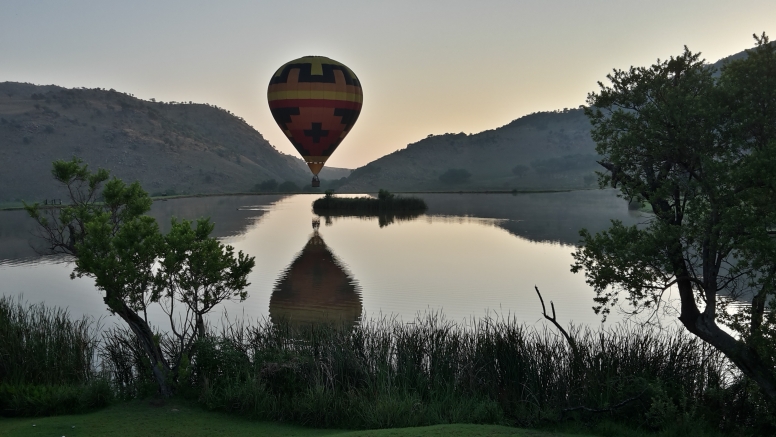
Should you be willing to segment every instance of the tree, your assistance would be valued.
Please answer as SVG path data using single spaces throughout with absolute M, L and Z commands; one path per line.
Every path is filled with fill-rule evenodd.
M 635 312 L 656 311 L 665 301 L 668 290 L 675 286 L 680 298 L 680 322 L 689 331 L 725 354 L 744 374 L 756 382 L 769 399 L 776 401 L 776 320 L 773 309 L 766 311 L 766 304 L 776 298 L 776 209 L 772 201 L 776 192 L 776 68 L 776 52 L 763 33 L 746 59 L 729 62 L 715 79 L 715 71 L 686 48 L 683 54 L 649 66 L 615 71 L 607 76 L 610 86 L 599 82 L 600 92 L 589 93 L 587 113 L 605 172 L 599 173 L 599 185 L 612 184 L 627 200 L 648 201 L 654 215 L 643 227 L 626 227 L 615 221 L 610 229 L 595 235 L 581 230 L 582 243 L 574 254 L 573 272 L 584 271 L 588 282 L 597 292 L 595 311 L 605 318 L 622 294 Z M 736 298 L 754 298 L 750 309 L 730 316 L 727 309 Z M 723 330 L 718 323 L 726 324 L 737 331 L 736 337 Z
M 277 190 L 280 192 L 296 192 L 300 191 L 300 190 L 299 186 L 295 183 L 291 181 L 286 181 L 277 186 Z
M 254 265 L 254 259 L 245 255 L 241 252 L 235 257 L 233 248 L 222 244 L 209 236 L 215 226 L 207 219 L 199 219 L 193 229 L 188 220 L 177 221 L 173 219 L 172 228 L 164 238 L 166 248 L 162 254 L 161 265 L 157 277 L 166 291 L 166 301 L 168 305 L 165 310 L 169 317 L 173 334 L 179 339 L 181 350 L 188 350 L 195 339 L 205 335 L 204 316 L 224 300 L 235 298 L 241 301 L 247 299 L 247 277 Z M 176 327 L 174 308 L 176 301 L 185 305 L 185 315 L 181 323 L 183 330 Z
M 69 161 L 54 161 L 52 173 L 55 179 L 67 188 L 69 203 L 60 209 L 41 209 L 38 204 L 24 206 L 28 214 L 37 221 L 39 234 L 47 252 L 69 255 L 76 263 L 71 278 L 87 276 L 94 278 L 96 286 L 104 293 L 103 299 L 109 311 L 124 321 L 140 343 L 162 395 L 166 397 L 173 394 L 179 368 L 191 355 L 195 339 L 204 334 L 203 315 L 226 298 L 245 299 L 246 278 L 254 264 L 254 259 L 239 253 L 235 259 L 231 246 L 225 246 L 209 235 L 213 227 L 207 220 L 201 220 L 193 231 L 187 221 L 173 222 L 173 228 L 167 236 L 162 235 L 154 218 L 146 215 L 153 201 L 137 182 L 127 185 L 117 178 L 109 179 L 109 174 L 104 168 L 92 173 L 80 159 L 74 158 Z M 148 324 L 147 310 L 150 305 L 160 303 L 169 311 L 173 334 L 182 340 L 177 347 L 163 349 L 163 334 L 155 333 Z M 185 314 L 183 327 L 173 325 L 174 307 L 178 301 L 190 310 Z
M 276 191 L 278 187 L 278 182 L 274 179 L 269 179 L 255 185 L 255 191 L 267 191 L 271 192 L 272 191 Z

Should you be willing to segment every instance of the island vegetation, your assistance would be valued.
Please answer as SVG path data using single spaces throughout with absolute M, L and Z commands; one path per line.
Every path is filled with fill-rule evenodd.
M 412 213 L 423 213 L 428 207 L 423 199 L 416 197 L 409 197 L 397 196 L 384 189 L 380 189 L 377 198 L 364 196 L 360 197 L 340 197 L 334 195 L 334 191 L 330 190 L 326 191 L 324 197 L 317 199 L 313 202 L 313 211 L 320 215 L 353 214 L 370 215 Z

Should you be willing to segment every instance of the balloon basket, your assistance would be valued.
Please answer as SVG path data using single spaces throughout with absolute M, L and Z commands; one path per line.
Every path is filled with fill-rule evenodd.
M 320 186 L 320 181 L 317 175 L 313 177 L 311 184 L 313 188 L 321 187 Z

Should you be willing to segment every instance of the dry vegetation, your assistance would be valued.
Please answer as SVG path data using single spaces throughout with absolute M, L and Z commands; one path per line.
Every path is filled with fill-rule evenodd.
M 550 189 L 583 188 L 595 185 L 594 171 L 599 169 L 596 160 L 595 145 L 590 137 L 590 124 L 580 109 L 530 114 L 501 127 L 471 135 L 462 133 L 430 136 L 355 170 L 342 190 L 354 192 L 375 191 L 380 188 L 392 190 L 435 190 Z M 471 176 L 462 178 L 444 178 L 444 174 L 451 170 L 463 170 Z
M 151 194 L 181 194 L 246 192 L 263 180 L 274 179 L 280 182 L 289 180 L 301 185 L 309 183 L 309 171 L 302 161 L 292 156 L 279 153 L 254 129 L 243 120 L 226 110 L 209 105 L 178 102 L 165 103 L 142 100 L 121 92 L 99 89 L 68 89 L 57 87 L 6 82 L 0 84 L 0 204 L 21 200 L 42 202 L 46 199 L 64 198 L 62 193 L 54 191 L 48 175 L 51 161 L 79 156 L 93 168 L 102 167 L 125 181 L 138 180 Z

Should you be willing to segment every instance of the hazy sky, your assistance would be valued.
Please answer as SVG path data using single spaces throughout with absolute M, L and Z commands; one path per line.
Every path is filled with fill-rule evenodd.
M 297 154 L 273 120 L 266 102 L 266 89 L 270 77 L 281 64 L 304 55 L 323 55 L 346 64 L 358 75 L 364 90 L 364 106 L 358 122 L 327 165 L 355 168 L 429 135 L 451 132 L 473 133 L 498 127 L 528 113 L 579 106 L 611 69 L 650 64 L 657 59 L 680 53 L 684 44 L 712 61 L 753 46 L 752 33 L 765 31 L 776 40 L 776 0 L 684 0 L 432 1 L 198 1 L 188 0 L 166 1 L 70 1 L 0 0 L 0 80 L 62 85 L 66 87 L 113 88 L 148 100 L 208 102 L 242 116 L 282 152 Z

